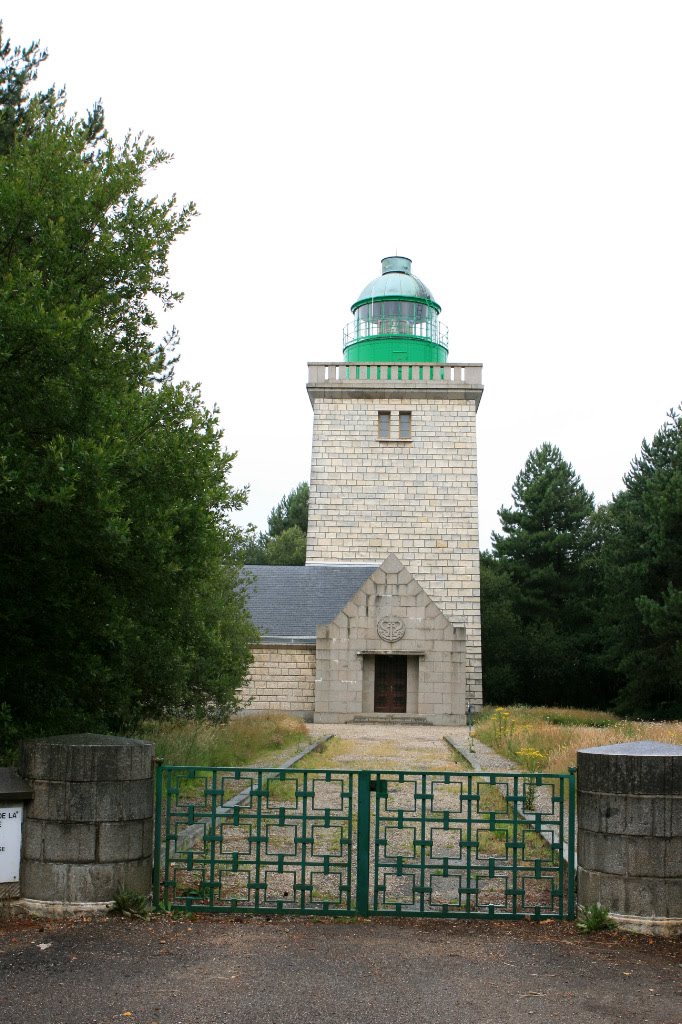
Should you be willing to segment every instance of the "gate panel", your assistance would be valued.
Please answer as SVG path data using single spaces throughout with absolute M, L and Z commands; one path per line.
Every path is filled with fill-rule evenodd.
M 157 779 L 154 905 L 193 911 L 344 915 L 537 918 L 574 916 L 574 776 L 541 773 L 387 772 L 281 769 L 215 768 L 159 766 Z
M 376 772 L 376 792 L 373 813 L 374 862 L 371 910 L 372 914 L 447 917 L 573 917 L 573 777 L 543 774 Z M 564 865 L 563 850 L 568 850 L 569 864 Z
M 237 911 L 277 913 L 355 914 L 352 864 L 356 781 L 350 772 L 160 766 L 157 781 L 156 857 L 154 887 L 155 904 L 167 907 L 195 911 Z

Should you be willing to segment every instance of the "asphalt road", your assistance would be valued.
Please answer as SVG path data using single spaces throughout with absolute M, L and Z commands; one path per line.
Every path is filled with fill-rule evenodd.
M 235 917 L 131 920 L 112 917 L 66 923 L 7 922 L 0 925 L 0 1024 L 224 1024 L 347 1024 L 508 1024 L 532 1020 L 577 1024 L 628 1020 L 643 1024 L 682 1024 L 682 942 L 608 933 L 581 935 L 572 923 L 356 921 Z

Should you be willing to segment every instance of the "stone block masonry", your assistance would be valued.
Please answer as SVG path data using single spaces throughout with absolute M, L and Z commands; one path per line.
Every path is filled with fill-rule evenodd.
M 26 806 L 21 869 L 21 894 L 27 910 L 36 912 L 37 903 L 53 913 L 86 905 L 108 904 L 120 889 L 147 895 L 151 887 L 153 831 L 153 794 L 154 748 L 150 742 L 89 734 L 25 741 L 21 750 L 19 771 L 32 790 L 33 798 Z
M 289 644 L 274 645 L 264 644 L 253 648 L 253 660 L 247 681 L 240 693 L 241 699 L 248 703 L 247 711 L 282 711 L 297 715 L 307 720 L 312 720 L 314 709 L 316 664 L 315 645 Z
M 620 926 L 629 930 L 664 936 L 682 935 L 682 746 L 641 741 L 599 747 L 578 751 L 578 901 L 583 908 L 599 902 L 609 910 Z
M 376 381 L 364 382 L 360 389 L 354 379 L 308 385 L 315 412 L 311 473 L 307 563 L 378 562 L 392 551 L 453 623 L 464 623 L 466 630 L 466 663 L 467 699 L 476 704 L 482 703 L 476 441 L 475 419 L 480 387 L 463 392 L 461 384 Z M 397 438 L 398 412 L 411 412 L 411 435 L 408 441 Z M 391 413 L 391 433 L 389 441 L 378 438 L 378 412 Z
M 315 692 L 315 722 L 348 722 L 358 715 L 374 712 L 376 656 L 405 658 L 407 672 L 407 713 L 421 715 L 428 723 L 443 725 L 464 725 L 465 718 L 464 630 L 455 628 L 405 569 L 395 555 L 389 555 L 331 622 L 317 629 L 317 676 Z M 393 620 L 401 625 L 400 636 L 387 638 L 378 628 L 380 621 Z

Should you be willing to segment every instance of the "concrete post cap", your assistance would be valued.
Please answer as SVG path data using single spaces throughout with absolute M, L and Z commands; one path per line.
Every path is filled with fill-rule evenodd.
M 665 757 L 677 756 L 682 757 L 682 746 L 654 741 L 642 740 L 579 749 L 577 753 L 582 754 L 615 756 L 652 757 L 660 756 Z

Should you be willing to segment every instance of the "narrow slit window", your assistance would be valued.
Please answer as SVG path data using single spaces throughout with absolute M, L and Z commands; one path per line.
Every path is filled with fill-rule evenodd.
M 378 438 L 384 440 L 390 439 L 390 412 L 378 412 Z
M 412 438 L 411 425 L 411 412 L 399 412 L 399 438 L 402 440 L 408 440 Z

